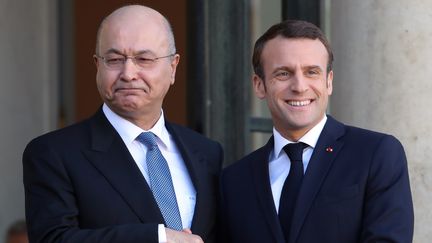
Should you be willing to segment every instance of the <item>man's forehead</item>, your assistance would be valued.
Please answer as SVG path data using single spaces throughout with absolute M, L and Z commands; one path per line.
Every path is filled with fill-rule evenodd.
M 310 56 L 315 58 L 321 56 L 326 59 L 328 58 L 328 54 L 326 49 L 319 39 L 295 38 L 291 38 L 277 37 L 268 41 L 265 45 L 262 52 L 262 58 L 266 57 L 266 59 L 272 59 L 278 56 L 287 57 L 299 57 L 301 56 L 305 57 Z
M 140 31 L 149 32 L 153 29 L 163 29 L 166 20 L 160 13 L 153 9 L 144 6 L 138 5 L 132 5 L 120 8 L 116 10 L 104 19 L 101 25 L 101 33 L 107 30 L 119 30 L 136 29 Z
M 105 20 L 102 26 L 102 31 L 111 30 L 117 31 L 128 30 L 134 30 L 142 32 L 142 31 L 147 32 L 164 29 L 164 24 L 163 19 L 158 16 L 153 15 L 149 15 L 143 14 L 145 15 L 129 15 L 113 16 Z
M 266 44 L 264 45 L 264 49 L 269 46 L 282 46 L 286 48 L 288 46 L 295 46 L 299 45 L 308 46 L 314 46 L 325 51 L 326 51 L 326 49 L 324 45 L 318 38 L 314 39 L 306 38 L 289 38 L 279 35 L 274 38 L 269 40 L 268 40 Z
M 160 21 L 149 20 L 145 21 L 137 21 L 133 19 L 129 22 L 124 19 L 121 21 L 107 21 L 101 30 L 99 38 L 100 47 L 111 48 L 118 48 L 123 47 L 143 49 L 151 48 L 152 46 L 167 45 L 168 41 L 167 32 Z
M 110 15 L 106 17 L 105 21 L 113 20 L 117 21 L 119 19 L 128 18 L 132 19 L 147 18 L 163 18 L 162 14 L 161 14 L 155 10 L 145 6 L 137 5 L 129 5 L 131 6 L 126 6 L 118 9 L 111 13 Z
M 144 21 L 139 21 L 131 19 L 130 21 L 122 21 L 124 22 L 117 21 L 107 22 L 107 24 L 103 27 L 101 31 L 101 35 L 113 35 L 117 36 L 126 35 L 133 35 L 137 36 L 144 35 L 156 35 L 160 38 L 167 34 L 161 22 L 157 21 L 148 20 Z
M 325 46 L 317 39 L 316 40 L 303 38 L 286 38 L 280 37 L 269 40 L 263 50 L 261 56 L 261 63 L 265 71 L 266 72 L 278 70 L 294 70 L 298 68 L 302 70 L 319 69 L 323 71 L 326 69 L 328 56 Z
M 97 35 L 97 47 L 96 52 L 102 53 L 106 51 L 110 48 L 114 48 L 120 50 L 130 55 L 134 52 L 146 49 L 152 50 L 155 52 L 166 51 L 164 50 L 170 46 L 170 27 L 168 22 L 165 17 L 155 10 L 141 5 L 131 5 L 116 10 L 103 20 Z

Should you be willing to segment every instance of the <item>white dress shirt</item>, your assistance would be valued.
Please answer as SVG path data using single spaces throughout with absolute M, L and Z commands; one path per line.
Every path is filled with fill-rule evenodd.
M 155 134 L 157 144 L 169 167 L 171 175 L 177 202 L 181 216 L 183 228 L 189 228 L 191 227 L 196 201 L 196 191 L 191 180 L 190 176 L 182 157 L 172 137 L 169 133 L 165 126 L 165 122 L 162 109 L 160 118 L 150 130 L 146 131 L 127 120 L 114 113 L 105 103 L 102 109 L 108 120 L 119 134 L 129 151 L 148 184 L 149 184 L 149 178 L 146 161 L 147 147 L 135 139 L 143 132 L 151 132 Z M 165 229 L 160 224 L 158 228 L 159 236 L 159 242 L 166 242 Z
M 269 157 L 269 170 L 270 182 L 273 198 L 275 205 L 276 210 L 278 213 L 279 209 L 280 197 L 284 183 L 289 173 L 291 162 L 288 156 L 283 150 L 284 146 L 290 143 L 294 143 L 296 142 L 285 139 L 275 128 L 273 128 L 274 148 Z M 306 172 L 307 167 L 309 163 L 310 159 L 319 137 L 323 129 L 327 119 L 327 116 L 324 116 L 322 120 L 309 131 L 302 137 L 300 138 L 298 142 L 303 142 L 309 146 L 303 150 L 303 160 L 304 172 Z

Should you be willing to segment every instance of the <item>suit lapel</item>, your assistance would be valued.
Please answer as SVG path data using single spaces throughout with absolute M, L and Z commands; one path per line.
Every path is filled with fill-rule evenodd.
M 83 152 L 90 162 L 94 165 L 113 187 L 123 198 L 139 218 L 143 222 L 156 222 L 165 223 L 154 198 L 151 191 L 147 183 L 122 140 L 115 130 L 108 121 L 100 109 L 97 114 L 91 119 L 91 131 L 92 147 L 88 150 Z
M 305 219 L 317 194 L 321 187 L 326 176 L 338 153 L 341 149 L 343 145 L 342 141 L 338 140 L 344 133 L 344 126 L 329 116 L 328 119 L 320 136 L 317 143 L 309 163 L 298 197 L 292 223 L 289 242 L 295 242 L 298 236 Z
M 269 168 L 268 166 L 270 153 L 273 148 L 273 136 L 264 147 L 257 151 L 257 156 L 252 159 L 254 159 L 251 164 L 252 168 L 252 177 L 254 182 L 254 186 L 260 204 L 264 213 L 266 221 L 273 234 L 275 241 L 279 243 L 285 242 L 283 234 L 276 211 L 271 189 L 269 174 Z
M 191 229 L 196 234 L 205 234 L 207 227 L 208 217 L 203 217 L 206 213 L 208 206 L 214 204 L 209 193 L 214 193 L 210 191 L 208 179 L 209 177 L 203 155 L 191 145 L 188 144 L 188 136 L 181 136 L 177 128 L 166 121 L 166 127 L 176 144 L 176 145 L 180 152 L 187 168 L 193 184 L 197 193 L 193 219 Z

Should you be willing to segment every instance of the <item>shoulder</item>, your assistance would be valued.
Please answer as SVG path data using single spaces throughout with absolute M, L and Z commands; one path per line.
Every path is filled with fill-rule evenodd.
M 401 143 L 397 138 L 392 135 L 360 128 L 351 126 L 347 126 L 347 144 L 352 144 L 356 146 L 361 153 L 365 154 L 369 154 L 373 162 L 372 165 L 379 166 L 386 166 L 390 168 L 396 166 L 396 164 L 400 164 L 396 167 L 405 166 L 406 162 L 406 157 L 404 149 Z
M 248 154 L 242 158 L 231 164 L 224 169 L 227 171 L 233 171 L 242 170 L 246 167 L 250 166 L 253 162 L 257 160 L 257 158 L 262 157 L 265 155 L 268 155 L 268 153 L 266 153 L 264 147 L 262 147 Z
M 90 143 L 90 138 L 91 134 L 90 130 L 90 118 L 85 120 L 63 128 L 48 132 L 33 139 L 27 144 L 25 151 L 26 152 L 35 150 L 40 151 L 49 149 L 52 150 L 56 150 L 64 148 L 70 148 L 78 146 L 84 146 Z
M 224 156 L 222 147 L 220 143 L 216 141 L 210 139 L 206 137 L 191 129 L 175 124 L 170 123 L 166 123 L 167 130 L 171 135 L 177 144 L 180 150 L 189 151 L 193 153 L 198 155 L 206 162 L 208 167 L 213 171 L 220 172 L 222 165 Z
M 362 162 L 356 164 L 361 164 L 369 168 L 369 172 L 378 171 L 385 171 L 382 173 L 390 173 L 390 171 L 404 171 L 407 163 L 406 156 L 403 146 L 399 140 L 392 135 L 384 133 L 361 128 L 353 126 L 344 125 L 344 131 L 341 136 L 337 139 L 343 143 L 342 151 L 339 157 L 351 161 Z
M 322 133 L 329 134 L 334 132 L 340 134 L 339 139 L 343 140 L 346 144 L 350 145 L 350 144 L 360 147 L 366 147 L 370 149 L 371 147 L 388 146 L 394 147 L 392 146 L 402 147 L 400 141 L 392 135 L 380 132 L 370 130 L 349 125 L 346 125 L 338 121 L 331 117 L 329 117 L 328 123 L 324 129 L 324 130 L 328 130 Z M 343 129 L 343 132 L 337 132 Z
M 370 146 L 374 147 L 387 148 L 385 147 L 396 148 L 394 147 L 402 148 L 402 144 L 397 138 L 392 135 L 380 132 L 365 129 L 352 126 L 346 126 L 346 140 L 351 141 L 357 144 L 363 144 L 363 146 L 370 147 Z
M 187 143 L 195 145 L 199 147 L 203 146 L 220 147 L 221 147 L 220 143 L 216 141 L 212 140 L 197 132 L 191 129 L 177 124 L 169 123 L 167 121 L 166 126 L 171 135 L 176 136 Z
M 239 160 L 235 162 L 224 168 L 222 176 L 225 178 L 238 178 L 242 175 L 248 174 L 253 172 L 251 172 L 253 166 L 259 166 L 260 163 L 268 163 L 270 152 L 272 148 L 272 138 L 268 143 L 262 147 L 250 153 Z

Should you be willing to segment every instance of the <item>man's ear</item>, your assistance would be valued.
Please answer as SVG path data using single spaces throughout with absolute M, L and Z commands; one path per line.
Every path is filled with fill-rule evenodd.
M 256 74 L 254 74 L 252 78 L 254 91 L 255 91 L 255 94 L 258 98 L 263 99 L 266 97 L 266 89 L 264 80 Z
M 333 72 L 332 70 L 328 73 L 326 82 L 327 88 L 327 95 L 331 95 L 332 94 L 332 90 L 333 86 L 332 87 L 333 79 Z
M 98 67 L 98 63 L 99 61 L 97 56 L 95 55 L 93 55 L 94 62 L 96 66 L 97 69 Z
M 176 68 L 177 68 L 180 58 L 180 55 L 179 54 L 175 54 L 171 61 L 171 65 L 170 63 L 172 69 L 171 72 L 171 85 L 173 85 L 175 81 Z

